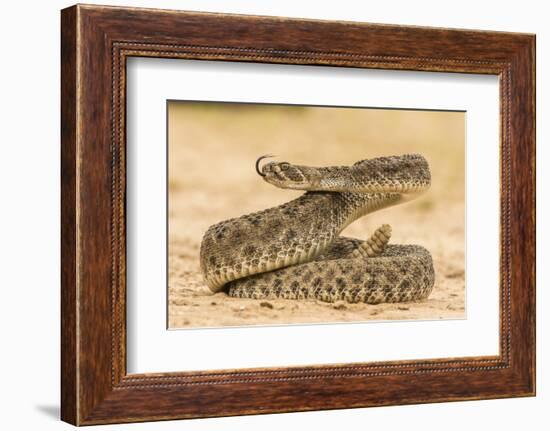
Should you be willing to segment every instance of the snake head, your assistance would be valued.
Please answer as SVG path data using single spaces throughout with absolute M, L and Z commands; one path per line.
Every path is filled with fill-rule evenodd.
M 259 175 L 261 175 L 265 181 L 279 188 L 299 190 L 313 190 L 319 185 L 320 179 L 320 174 L 316 168 L 291 164 L 287 162 L 269 162 L 260 168 L 259 163 L 262 159 L 273 156 L 267 155 L 259 158 L 256 163 L 256 169 Z

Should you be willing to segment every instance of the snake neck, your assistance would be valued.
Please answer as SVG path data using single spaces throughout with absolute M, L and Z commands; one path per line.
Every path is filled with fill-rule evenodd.
M 396 205 L 406 200 L 405 196 L 399 193 L 380 192 L 380 193 L 351 193 L 341 193 L 341 197 L 345 204 L 341 206 L 343 213 L 343 221 L 337 234 L 339 235 L 345 228 L 360 218 L 375 211 Z
M 429 167 L 425 158 L 420 155 L 410 154 L 402 156 L 394 156 L 363 160 L 351 166 L 326 167 L 318 168 L 316 174 L 320 179 L 316 189 L 327 191 L 362 193 L 366 194 L 387 193 L 398 193 L 412 197 L 427 190 L 431 183 L 431 176 Z
M 360 218 L 375 211 L 399 204 L 405 200 L 404 195 L 397 193 L 356 193 L 350 192 L 342 193 L 308 192 L 299 198 L 284 205 L 290 208 L 301 206 L 300 201 L 306 201 L 311 210 L 301 212 L 308 215 L 295 220 L 297 230 L 303 233 L 300 240 L 307 242 L 315 238 L 323 238 L 316 251 L 313 255 L 305 255 L 292 262 L 292 264 L 302 263 L 315 257 L 327 249 L 345 228 Z

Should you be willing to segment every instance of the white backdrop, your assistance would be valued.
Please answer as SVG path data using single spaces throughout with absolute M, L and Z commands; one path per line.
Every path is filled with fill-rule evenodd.
M 1 23 L 3 55 L 0 84 L 1 119 L 0 178 L 2 202 L 0 217 L 1 289 L 0 314 L 3 341 L 0 362 L 3 371 L 0 386 L 3 404 L 0 426 L 6 429 L 71 429 L 57 420 L 59 405 L 59 84 L 59 9 L 72 3 L 53 0 L 48 2 L 7 2 L 3 5 Z M 98 427 L 97 429 L 195 430 L 315 428 L 319 430 L 381 428 L 385 429 L 466 430 L 487 426 L 498 430 L 541 429 L 549 423 L 550 384 L 548 338 L 550 322 L 547 313 L 550 296 L 543 290 L 549 275 L 542 263 L 550 257 L 544 244 L 550 241 L 549 225 L 540 223 L 538 239 L 538 396 L 532 398 L 304 413 Z M 448 27 L 531 32 L 537 32 L 537 111 L 539 120 L 550 117 L 548 53 L 550 49 L 550 36 L 544 2 L 525 0 L 521 2 L 492 1 L 484 2 L 466 0 L 452 3 L 433 1 L 358 2 L 353 0 L 326 2 L 271 0 L 262 1 L 212 0 L 183 1 L 151 0 L 113 1 L 103 0 L 102 4 L 112 4 L 226 12 Z M 548 139 L 549 127 L 545 121 L 539 121 L 537 126 L 539 167 L 538 221 L 550 217 L 549 197 L 542 194 L 542 184 L 550 184 L 550 174 L 540 166 L 550 162 L 550 151 L 544 144 Z
M 128 372 L 133 373 L 360 362 L 470 356 L 498 355 L 499 310 L 499 229 L 495 221 L 499 219 L 499 82 L 496 76 L 466 74 L 368 70 L 344 68 L 232 63 L 189 60 L 135 58 L 128 61 L 127 173 L 128 177 L 127 210 L 127 297 L 128 303 L 127 330 Z M 466 318 L 442 321 L 376 322 L 322 325 L 273 325 L 266 327 L 216 328 L 166 331 L 166 300 L 165 292 L 167 268 L 166 207 L 166 99 L 212 100 L 348 106 L 392 107 L 465 111 L 466 145 Z

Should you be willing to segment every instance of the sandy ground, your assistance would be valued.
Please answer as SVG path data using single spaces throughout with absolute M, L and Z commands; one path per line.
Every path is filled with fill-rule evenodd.
M 168 290 L 169 328 L 180 328 L 380 320 L 451 319 L 465 318 L 464 230 L 464 117 L 463 113 L 322 108 L 256 107 L 228 104 L 171 103 L 169 109 L 169 285 Z M 209 226 L 221 220 L 276 205 L 298 196 L 301 192 L 277 189 L 262 181 L 253 170 L 256 156 L 274 152 L 280 155 L 279 160 L 312 165 L 343 165 L 374 156 L 419 152 L 427 158 L 432 170 L 432 187 L 427 193 L 412 202 L 374 213 L 355 222 L 344 231 L 344 235 L 365 238 L 384 222 L 393 227 L 392 243 L 419 243 L 430 250 L 434 258 L 436 280 L 433 292 L 425 302 L 371 305 L 339 303 L 329 304 L 317 301 L 271 300 L 262 301 L 231 298 L 224 293 L 211 294 L 204 284 L 199 268 L 199 251 L 202 235 Z

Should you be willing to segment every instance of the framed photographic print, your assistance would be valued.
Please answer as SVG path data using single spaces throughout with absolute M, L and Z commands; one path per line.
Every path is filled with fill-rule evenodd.
M 62 401 L 62 420 L 80 425 L 526 396 L 535 394 L 535 53 L 534 35 L 159 10 L 77 5 L 62 11 Z

